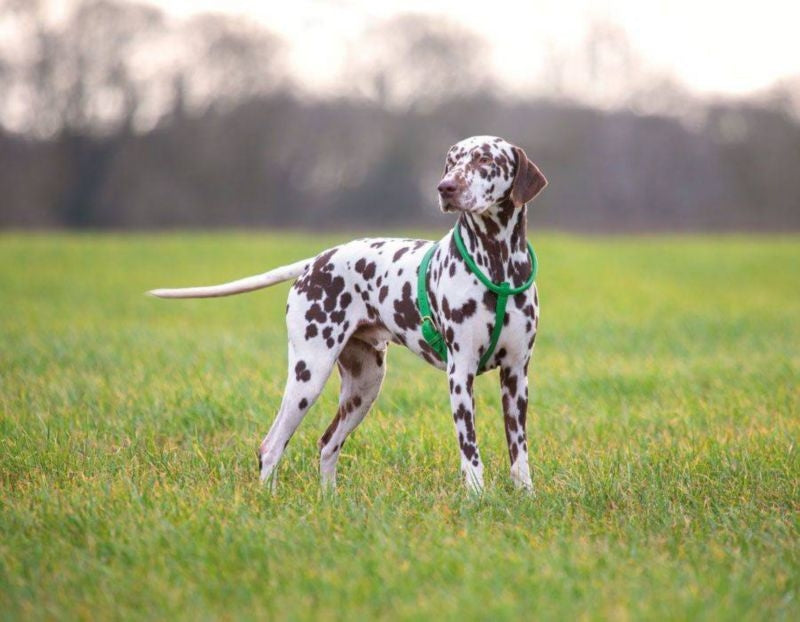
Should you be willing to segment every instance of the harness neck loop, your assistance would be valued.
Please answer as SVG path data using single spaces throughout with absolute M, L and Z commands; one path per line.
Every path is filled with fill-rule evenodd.
M 494 326 L 492 332 L 489 346 L 481 357 L 478 366 L 478 374 L 483 373 L 495 350 L 503 327 L 508 297 L 524 292 L 531 287 L 537 275 L 538 263 L 534 248 L 528 240 L 527 245 L 528 252 L 531 263 L 531 273 L 528 279 L 520 286 L 513 288 L 509 282 L 494 283 L 487 275 L 482 272 L 470 255 L 461 236 L 459 223 L 455 224 L 452 232 L 452 236 L 458 251 L 471 273 L 488 289 L 497 295 Z M 420 265 L 418 276 L 417 301 L 422 322 L 421 331 L 425 340 L 443 361 L 447 362 L 447 348 L 443 336 L 437 331 L 432 319 L 426 284 L 428 268 L 437 246 L 435 243 L 426 253 Z
M 461 235 L 459 223 L 456 223 L 453 229 L 453 238 L 460 255 L 467 265 L 469 269 L 487 289 L 499 295 L 515 295 L 523 292 L 531 287 L 536 277 L 538 268 L 538 261 L 534 250 L 530 242 L 526 240 L 529 257 L 531 262 L 531 273 L 529 277 L 521 286 L 514 288 L 507 282 L 495 283 L 486 275 L 482 272 L 470 255 L 465 245 Z

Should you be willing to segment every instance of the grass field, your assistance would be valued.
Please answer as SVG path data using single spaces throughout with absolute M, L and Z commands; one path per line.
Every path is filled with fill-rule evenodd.
M 391 348 L 387 381 L 374 410 L 343 449 L 337 497 L 322 497 L 318 483 L 316 441 L 335 411 L 337 381 L 332 381 L 289 445 L 274 497 L 257 484 L 255 449 L 277 411 L 285 375 L 284 286 L 236 298 L 200 301 L 160 301 L 141 295 L 154 286 L 205 284 L 250 274 L 315 253 L 350 236 L 295 235 L 31 236 L 5 234 L 0 246 L 0 619 L 389 619 L 412 620 L 577 619 L 800 619 L 800 245 L 798 237 L 685 237 L 585 238 L 534 234 L 540 265 L 541 326 L 534 360 L 529 430 L 535 497 L 520 496 L 510 486 L 495 372 L 476 381 L 478 436 L 486 465 L 487 492 L 480 500 L 462 493 L 445 377 L 399 348 Z

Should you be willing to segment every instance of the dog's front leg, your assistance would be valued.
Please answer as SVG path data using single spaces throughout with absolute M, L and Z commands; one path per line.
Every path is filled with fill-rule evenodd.
M 475 419 L 473 394 L 474 366 L 456 362 L 451 362 L 448 367 L 449 383 L 451 405 L 461 456 L 461 472 L 466 488 L 472 492 L 480 493 L 483 489 L 483 467 L 478 449 L 475 426 Z
M 504 415 L 505 431 L 511 466 L 511 479 L 517 489 L 532 490 L 532 483 L 529 469 L 526 430 L 528 395 L 527 362 L 523 365 L 514 366 L 502 365 L 500 372 L 500 379 L 502 394 L 502 404 Z

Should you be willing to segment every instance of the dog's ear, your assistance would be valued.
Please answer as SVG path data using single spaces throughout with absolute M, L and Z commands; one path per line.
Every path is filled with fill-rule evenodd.
M 518 207 L 532 200 L 548 183 L 546 179 L 536 165 L 529 160 L 523 149 L 515 146 L 513 150 L 517 159 L 515 176 L 512 185 L 510 197 L 514 205 Z

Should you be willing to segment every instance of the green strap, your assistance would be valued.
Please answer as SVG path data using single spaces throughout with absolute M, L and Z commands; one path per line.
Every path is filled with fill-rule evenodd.
M 512 289 L 509 284 L 505 283 L 495 284 L 481 271 L 467 251 L 460 233 L 460 228 L 457 224 L 454 228 L 453 235 L 457 248 L 462 257 L 473 274 L 491 291 L 497 294 L 511 295 L 515 295 L 523 292 L 530 288 L 534 281 L 538 270 L 538 264 L 535 252 L 530 242 L 527 242 L 528 251 L 531 262 L 531 273 L 529 278 L 520 286 Z
M 430 249 L 426 253 L 423 258 L 418 271 L 417 292 L 417 300 L 422 323 L 421 329 L 423 337 L 428 344 L 434 349 L 441 360 L 447 362 L 447 351 L 443 336 L 436 330 L 431 317 L 431 312 L 427 292 L 426 278 L 429 264 L 434 253 L 437 247 L 436 244 L 432 244 Z
M 506 282 L 501 285 L 506 287 L 500 291 L 504 293 L 497 293 L 497 299 L 495 315 L 495 322 L 492 331 L 490 343 L 488 348 L 484 353 L 479 362 L 478 369 L 479 373 L 483 372 L 493 353 L 499 340 L 503 326 L 506 306 L 508 298 L 508 294 L 503 292 L 510 291 Z
M 503 326 L 508 297 L 521 293 L 530 288 L 534 281 L 537 273 L 538 263 L 535 252 L 531 244 L 527 242 L 528 251 L 531 262 L 531 275 L 522 286 L 513 288 L 506 282 L 495 284 L 479 269 L 469 254 L 463 242 L 458 224 L 453 228 L 453 236 L 457 249 L 470 270 L 488 289 L 497 295 L 497 300 L 495 314 L 495 322 L 493 327 L 489 346 L 480 359 L 478 367 L 478 374 L 483 373 L 498 343 Z M 442 361 L 447 361 L 447 351 L 443 336 L 436 329 L 432 321 L 426 281 L 428 268 L 436 247 L 435 243 L 425 254 L 419 268 L 417 286 L 417 300 L 422 323 L 421 330 L 424 339 L 434 350 Z

